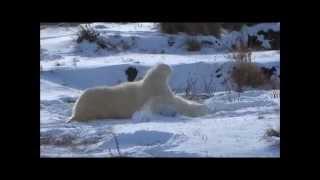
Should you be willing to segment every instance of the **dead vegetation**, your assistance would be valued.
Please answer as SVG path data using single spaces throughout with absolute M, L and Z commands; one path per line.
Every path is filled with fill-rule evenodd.
M 253 63 L 252 52 L 252 48 L 248 47 L 249 46 L 240 39 L 236 45 L 232 48 L 231 52 L 230 57 L 233 61 L 234 65 L 232 70 L 230 76 L 232 80 L 236 85 L 236 91 L 242 91 L 244 87 L 260 88 L 264 88 L 268 86 L 271 86 L 271 88 L 277 88 L 277 83 L 271 77 L 274 73 L 276 70 L 274 67 L 270 69 L 262 67 L 262 68 L 258 67 L 258 66 L 254 61 Z

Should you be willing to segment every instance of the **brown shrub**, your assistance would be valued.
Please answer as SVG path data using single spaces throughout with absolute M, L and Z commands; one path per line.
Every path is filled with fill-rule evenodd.
M 244 42 L 240 40 L 238 44 L 234 46 L 231 52 L 231 57 L 234 61 L 234 66 L 232 71 L 231 72 L 231 78 L 236 85 L 237 85 L 237 90 L 241 92 L 243 87 L 251 87 L 256 88 L 266 84 L 267 83 L 267 79 L 266 77 L 261 70 L 256 64 L 252 62 L 252 53 L 251 48 L 248 47 Z
M 252 26 L 257 24 L 259 23 L 247 23 L 249 22 L 235 23 L 230 22 L 226 23 L 221 23 L 222 28 L 223 28 L 229 31 L 237 31 L 241 30 L 241 29 L 244 25 L 248 26 Z
M 176 34 L 180 32 L 186 33 L 190 35 L 212 35 L 218 37 L 220 37 L 223 28 L 224 29 L 230 31 L 234 30 L 239 31 L 243 26 L 244 25 L 251 26 L 256 24 L 258 23 L 246 23 L 248 22 L 241 23 L 233 23 L 209 22 L 206 22 L 202 23 L 161 23 L 159 24 L 160 30 L 161 32 L 171 34 Z
M 254 63 L 248 62 L 237 62 L 234 67 L 234 68 L 231 73 L 231 76 L 232 80 L 236 83 L 238 92 L 239 91 L 241 91 L 243 87 L 248 86 L 255 88 L 256 88 L 265 84 L 266 84 L 267 81 L 264 75 L 261 71 L 259 67 Z
M 77 43 L 81 43 L 84 40 L 86 40 L 90 42 L 97 42 L 98 40 L 98 38 L 100 34 L 92 28 L 89 24 L 84 24 L 86 25 L 81 25 L 79 26 L 79 30 L 77 34 Z
M 171 34 L 176 34 L 181 32 L 186 33 L 190 35 L 212 35 L 218 37 L 220 37 L 221 31 L 221 23 L 161 23 L 159 24 L 160 30 L 161 32 Z
M 201 50 L 202 46 L 200 42 L 198 40 L 191 38 L 192 39 L 187 39 L 185 42 L 186 47 L 187 51 L 197 51 Z
M 239 39 L 237 43 L 234 45 L 232 47 L 230 51 L 231 53 L 231 59 L 232 59 L 236 62 L 248 62 L 248 63 L 252 62 L 252 48 L 249 47 L 247 43 L 246 43 L 241 39 Z

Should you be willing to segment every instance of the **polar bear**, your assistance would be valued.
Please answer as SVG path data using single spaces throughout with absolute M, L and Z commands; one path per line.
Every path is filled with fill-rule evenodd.
M 168 83 L 172 71 L 171 67 L 165 64 L 158 64 L 147 71 L 147 72 L 143 79 L 133 82 L 128 82 L 109 87 L 96 87 L 85 90 L 77 100 L 73 108 L 72 117 L 66 122 L 75 121 L 84 121 L 100 119 L 114 118 L 118 119 L 125 118 L 131 118 L 135 112 L 141 110 L 142 107 L 149 106 L 150 110 L 156 113 L 160 112 L 162 106 L 172 106 L 177 113 L 188 116 L 199 116 L 204 115 L 208 112 L 208 108 L 204 105 L 184 99 L 175 95 L 171 90 Z

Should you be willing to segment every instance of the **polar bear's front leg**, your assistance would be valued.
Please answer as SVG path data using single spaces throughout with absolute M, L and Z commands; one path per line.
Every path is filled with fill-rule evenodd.
M 204 115 L 208 113 L 208 109 L 206 105 L 186 100 L 181 97 L 176 96 L 172 95 L 174 96 L 160 96 L 151 98 L 145 105 L 144 108 L 149 110 L 154 113 L 161 114 L 168 114 L 173 115 L 177 113 L 187 116 L 195 117 Z
M 204 104 L 200 104 L 196 102 L 190 101 L 178 96 L 174 96 L 173 101 L 173 103 L 178 113 L 188 116 L 194 117 L 206 115 L 207 114 L 209 110 L 207 106 Z

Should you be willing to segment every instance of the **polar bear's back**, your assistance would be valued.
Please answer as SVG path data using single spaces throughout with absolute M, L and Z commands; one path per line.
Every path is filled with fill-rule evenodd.
M 138 110 L 142 106 L 144 102 L 144 98 L 142 93 L 140 93 L 139 85 L 136 83 L 124 83 L 125 85 L 120 84 L 116 86 L 110 87 L 100 87 L 92 88 L 85 90 L 83 94 L 79 98 L 75 105 L 73 117 L 70 119 L 78 120 L 101 119 L 110 117 L 115 118 L 130 118 L 134 112 Z

